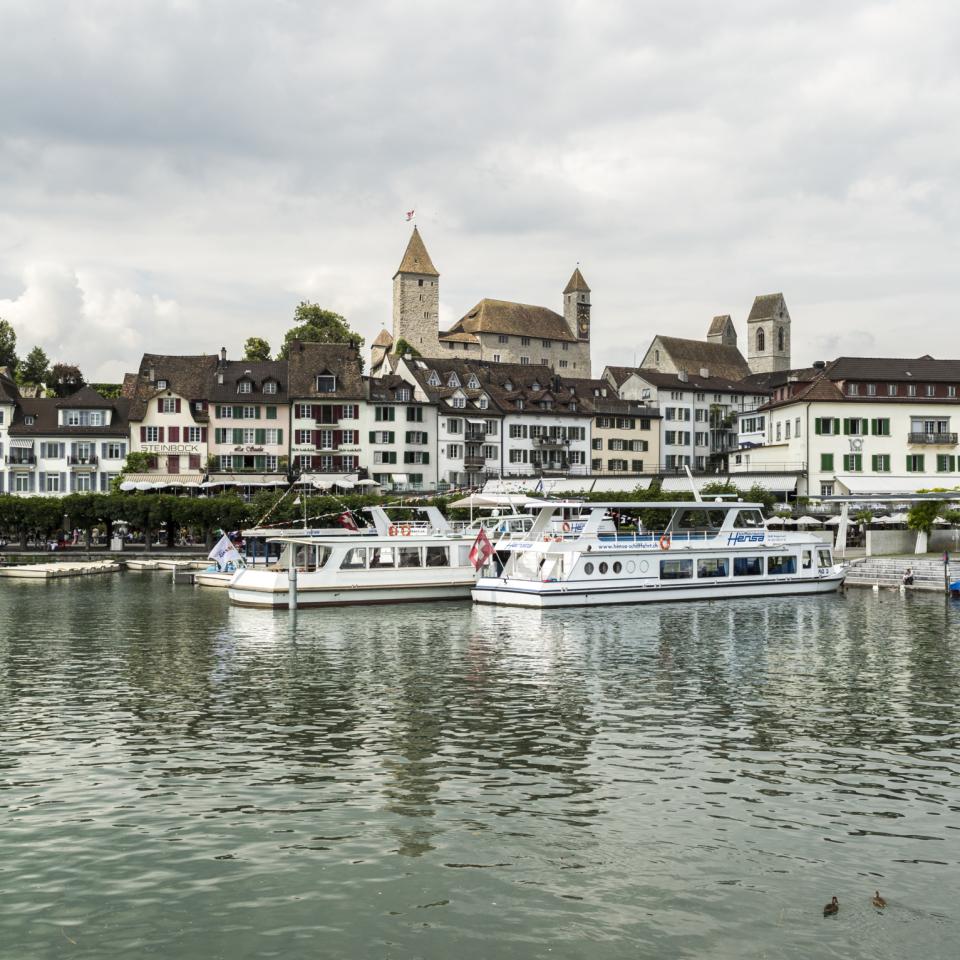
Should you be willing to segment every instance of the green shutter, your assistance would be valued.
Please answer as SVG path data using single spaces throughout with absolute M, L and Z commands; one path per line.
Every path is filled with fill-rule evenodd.
M 273 420 L 277 419 L 277 407 L 269 404 L 266 408 L 266 419 L 270 419 Z
M 851 435 L 851 418 L 843 418 L 843 431 L 844 435 Z
M 261 445 L 265 444 L 266 440 L 266 433 L 265 429 L 261 428 L 257 428 L 254 432 L 255 432 L 255 442 L 257 445 Z
M 243 414 L 241 406 L 232 406 L 233 419 L 242 419 Z
M 395 441 L 395 431 L 387 431 L 387 443 L 393 444 Z
M 371 443 L 375 443 L 375 431 L 370 431 L 369 434 L 369 442 Z
M 832 471 L 834 468 L 834 455 L 832 454 L 823 453 L 821 456 L 821 471 Z
M 242 429 L 238 428 L 234 428 L 232 431 L 233 440 L 232 441 L 234 445 L 238 445 L 242 444 L 243 440 L 243 434 Z
M 257 455 L 254 459 L 255 470 L 259 472 L 263 472 L 266 467 L 266 458 L 262 455 Z
M 277 435 L 278 439 L 277 440 L 278 444 L 283 444 L 283 428 L 277 430 Z
M 422 455 L 421 459 L 421 463 L 424 464 L 428 464 L 429 462 L 429 453 L 425 451 Z
M 815 418 L 814 422 L 815 430 L 815 434 L 820 435 L 822 434 L 822 418 Z

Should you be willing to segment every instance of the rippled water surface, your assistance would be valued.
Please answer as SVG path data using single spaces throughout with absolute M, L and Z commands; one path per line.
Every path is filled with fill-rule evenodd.
M 466 958 L 773 957 L 956 958 L 958 937 L 960 608 L 937 597 L 851 591 L 846 596 L 537 613 L 445 604 L 280 613 L 230 608 L 223 593 L 178 586 L 159 573 L 47 584 L 3 582 L 0 591 L 0 957 L 11 958 Z M 881 915 L 868 902 L 878 887 L 891 904 Z M 841 913 L 825 921 L 820 908 L 835 893 Z

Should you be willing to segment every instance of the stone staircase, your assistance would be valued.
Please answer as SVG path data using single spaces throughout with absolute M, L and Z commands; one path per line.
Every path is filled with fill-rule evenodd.
M 870 557 L 852 561 L 848 568 L 845 584 L 851 586 L 863 586 L 900 587 L 904 573 L 909 566 L 915 575 L 912 589 L 944 591 L 944 573 L 942 560 L 910 557 Z M 951 560 L 949 566 L 950 582 L 960 580 L 960 560 Z

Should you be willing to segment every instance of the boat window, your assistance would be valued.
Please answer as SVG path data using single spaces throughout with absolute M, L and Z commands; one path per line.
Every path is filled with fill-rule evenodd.
M 722 511 L 692 510 L 683 510 L 673 525 L 674 529 L 719 529 L 722 525 L 724 515 Z
M 606 574 L 608 571 L 608 564 L 604 562 L 599 563 L 599 574 Z
M 469 557 L 469 553 L 471 549 L 471 545 L 467 544 L 460 544 L 457 546 L 458 554 L 458 566 L 463 567 L 470 566 L 472 567 Z
M 693 559 L 664 559 L 660 561 L 660 580 L 687 579 L 693 577 Z
M 832 565 L 831 554 L 829 549 L 818 549 L 818 563 L 820 567 L 829 567 Z
M 440 546 L 428 546 L 426 549 L 426 561 L 425 565 L 428 567 L 440 567 L 449 566 L 449 560 L 447 548 Z
M 734 576 L 763 576 L 763 558 L 759 556 L 753 556 L 751 557 L 734 557 Z
M 729 560 L 726 558 L 699 558 L 697 568 L 697 578 L 714 578 L 727 577 L 729 574 Z
M 775 555 L 767 557 L 767 571 L 769 575 L 795 574 L 797 569 L 797 558 L 793 555 Z
M 594 565 L 588 561 L 584 566 L 584 573 L 588 576 L 593 575 L 594 571 Z
M 761 511 L 754 509 L 746 509 L 738 512 L 734 522 L 734 527 L 739 528 L 756 528 L 764 526 Z
M 395 566 L 396 547 L 375 547 L 371 549 L 370 565 L 370 569 L 374 569 L 391 568 Z
M 802 569 L 806 570 L 811 569 L 812 563 L 812 551 L 808 550 L 802 550 Z
M 622 569 L 622 564 L 618 561 L 613 563 L 613 570 L 614 574 L 619 574 Z
M 420 547 L 416 547 L 405 546 L 398 549 L 400 567 L 421 567 Z
M 341 569 L 363 569 L 366 565 L 366 554 L 367 552 L 365 547 L 356 547 L 348 550 L 341 565 Z

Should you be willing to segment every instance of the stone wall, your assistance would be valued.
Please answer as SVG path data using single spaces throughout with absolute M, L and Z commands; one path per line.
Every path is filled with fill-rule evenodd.
M 439 284 L 436 276 L 401 273 L 393 279 L 393 336 L 395 342 L 402 338 L 427 358 L 440 356 L 438 307 L 439 303 Z
M 866 556 L 914 553 L 917 536 L 916 532 L 909 530 L 866 530 Z M 937 553 L 946 550 L 953 552 L 958 550 L 958 542 L 953 529 L 935 529 L 929 535 L 927 553 Z

